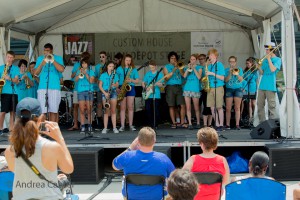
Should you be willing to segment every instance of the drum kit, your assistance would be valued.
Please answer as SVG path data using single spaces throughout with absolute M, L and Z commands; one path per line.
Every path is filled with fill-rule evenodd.
M 73 103 L 73 96 L 74 82 L 70 80 L 64 80 L 63 83 L 63 85 L 61 85 L 61 101 L 59 107 L 59 124 L 63 125 L 67 125 L 72 124 L 73 120 L 73 116 L 71 112 Z

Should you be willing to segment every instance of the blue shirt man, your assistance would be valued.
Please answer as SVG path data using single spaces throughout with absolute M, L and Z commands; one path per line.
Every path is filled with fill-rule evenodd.
M 213 64 L 210 64 L 208 67 L 208 71 L 209 71 L 221 76 L 225 76 L 225 72 L 223 64 L 220 62 L 218 61 Z M 219 87 L 224 86 L 224 80 L 219 79 L 212 75 L 208 75 L 209 80 L 210 84 L 211 89 L 212 88 L 216 88 Z M 215 80 L 216 78 L 216 82 L 215 84 Z
M 156 175 L 163 176 L 167 178 L 175 168 L 171 161 L 165 154 L 153 151 L 153 149 L 156 139 L 155 132 L 152 128 L 148 127 L 144 127 L 139 131 L 138 136 L 131 144 L 129 148 L 114 159 L 112 165 L 115 170 L 123 170 L 125 176 L 129 174 L 133 174 Z M 127 190 L 128 192 L 128 199 L 141 200 L 162 200 L 162 185 L 148 186 L 139 186 L 128 184 Z M 122 195 L 126 197 L 125 189 L 123 184 Z

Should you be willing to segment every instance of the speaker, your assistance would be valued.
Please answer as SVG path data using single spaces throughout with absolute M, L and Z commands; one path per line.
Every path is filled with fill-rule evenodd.
M 74 171 L 71 175 L 71 181 L 75 183 L 90 184 L 97 184 L 103 179 L 104 175 L 104 148 L 100 147 L 80 147 L 76 148 L 69 148 L 73 161 L 74 165 Z
M 290 144 L 269 144 L 265 146 L 267 147 L 269 154 L 269 175 L 277 180 L 282 181 L 298 181 L 300 178 L 300 148 L 300 144 L 294 144 L 288 143 Z
M 279 119 L 271 119 L 263 122 L 256 127 L 250 132 L 251 138 L 256 139 L 266 139 L 279 138 L 280 136 L 280 123 Z

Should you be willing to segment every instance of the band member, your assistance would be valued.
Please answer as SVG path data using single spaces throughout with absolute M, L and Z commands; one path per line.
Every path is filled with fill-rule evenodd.
M 30 86 L 29 92 L 29 94 L 30 92 L 29 97 L 36 98 L 37 98 L 37 93 L 39 82 L 39 77 L 35 76 L 34 73 L 34 69 L 36 62 L 31 62 L 29 65 L 29 71 L 32 77 L 33 86 L 31 88 Z
M 276 75 L 279 70 L 280 70 L 281 66 L 281 59 L 275 55 L 274 51 L 270 52 L 275 48 L 275 43 L 271 42 L 270 42 L 265 45 L 266 53 L 266 58 L 263 62 L 261 68 L 257 66 L 259 71 L 262 76 L 259 87 L 257 99 L 258 113 L 259 121 L 260 123 L 266 120 L 264 106 L 265 108 L 265 99 L 267 99 L 268 105 L 268 107 L 269 119 L 273 119 L 276 118 Z
M 237 66 L 237 58 L 234 56 L 230 56 L 228 60 L 230 67 L 226 68 L 225 71 L 226 92 L 225 94 L 226 100 L 226 124 L 225 129 L 230 129 L 231 111 L 233 101 L 234 103 L 235 116 L 236 124 L 235 130 L 240 130 L 240 126 L 239 125 L 241 113 L 240 111 L 242 98 L 243 98 L 243 83 L 242 85 L 243 77 L 243 72 L 242 68 Z
M 199 108 L 201 111 L 201 105 L 203 102 L 203 109 L 202 113 L 203 119 L 203 123 L 204 127 L 211 126 L 212 122 L 212 116 L 210 107 L 207 107 L 207 93 L 204 89 L 203 91 L 202 87 L 200 83 L 200 88 L 201 96 L 199 100 L 200 108 Z M 207 58 L 205 54 L 200 54 L 198 57 L 199 62 L 200 66 L 202 69 L 202 77 L 206 76 L 205 75 L 205 70 Z
M 115 67 L 116 67 L 114 62 L 112 61 L 108 61 L 106 69 L 105 67 L 105 72 L 101 74 L 99 81 L 99 87 L 102 94 L 102 99 L 103 105 L 105 109 L 104 118 L 104 129 L 102 130 L 102 134 L 106 134 L 108 131 L 108 118 L 110 114 L 113 127 L 113 132 L 115 133 L 119 133 L 118 129 L 116 127 L 116 115 L 117 95 L 116 89 L 119 85 L 119 82 L 118 84 L 119 78 L 117 74 L 116 75 Z
M 71 76 L 71 80 L 74 81 L 73 98 L 73 117 L 74 121 L 73 122 L 73 126 L 67 130 L 71 131 L 80 129 L 79 128 L 78 125 L 78 106 L 79 108 L 78 99 L 78 82 L 75 82 L 74 80 L 77 73 L 80 68 L 80 61 L 78 62 L 76 62 L 73 67 Z M 85 58 L 88 60 L 90 59 L 90 55 L 89 52 L 82 52 L 80 60 L 81 60 Z
M 162 82 L 163 74 L 157 71 L 157 66 L 155 61 L 151 60 L 149 63 L 150 71 L 147 72 L 144 77 L 142 84 L 142 86 L 146 92 L 146 94 L 150 94 L 148 98 L 145 102 L 146 111 L 149 125 L 153 126 L 152 127 L 157 129 L 158 125 L 159 113 L 159 101 L 161 97 L 160 92 L 160 87 L 164 86 L 163 85 Z M 154 119 L 154 111 L 155 113 L 155 122 Z
M 55 122 L 58 116 L 58 112 L 59 106 L 61 99 L 61 90 L 59 73 L 63 72 L 65 68 L 62 56 L 60 56 L 53 54 L 53 48 L 52 44 L 48 43 L 44 45 L 44 55 L 38 57 L 35 67 L 35 75 L 40 77 L 40 81 L 38 91 L 38 100 L 40 101 L 43 114 L 47 114 L 49 121 L 53 121 Z
M 125 116 L 126 106 L 128 110 L 128 114 L 129 126 L 131 131 L 135 131 L 136 129 L 133 125 L 133 119 L 135 91 L 135 87 L 134 87 L 139 81 L 139 75 L 137 69 L 136 70 L 131 54 L 126 54 L 122 62 L 122 67 L 117 68 L 117 73 L 120 79 L 119 83 L 121 89 L 123 84 L 128 84 L 131 86 L 131 90 L 127 92 L 126 93 L 123 100 L 121 101 L 120 106 L 120 110 L 121 126 L 119 130 L 120 131 L 124 131 L 125 127 Z M 126 92 L 121 90 L 120 93 Z
M 0 124 L 0 135 L 4 134 L 3 133 L 3 125 L 6 113 L 10 112 L 9 131 L 13 130 L 12 129 L 14 124 L 14 118 L 15 114 L 16 106 L 18 102 L 18 96 L 16 92 L 16 86 L 15 86 L 18 82 L 18 76 L 20 72 L 19 68 L 17 66 L 13 65 L 13 62 L 15 58 L 15 53 L 12 51 L 7 51 L 6 56 L 6 64 L 0 66 L 0 83 L 1 103 Z
M 259 75 L 258 70 L 256 70 L 254 63 L 254 59 L 250 57 L 246 61 L 246 66 L 244 70 L 244 81 L 245 85 L 243 86 L 244 94 L 243 99 L 248 99 L 249 104 L 248 102 L 249 119 L 250 123 L 253 123 L 253 114 L 255 109 L 256 101 L 256 94 L 258 82 Z M 244 104 L 242 101 L 242 108 L 244 107 L 243 104 Z M 241 108 L 241 113 L 243 113 L 243 111 Z
M 99 82 L 101 74 L 106 70 L 107 55 L 105 51 L 102 51 L 99 53 L 100 63 L 95 66 L 95 79 L 96 81 L 94 85 L 95 92 L 97 92 L 97 112 L 98 122 L 99 128 L 102 128 L 102 121 L 103 123 L 102 114 L 102 94 L 99 88 Z
M 189 124 L 188 127 L 192 131 L 193 127 L 191 120 L 191 98 L 193 101 L 193 103 L 195 111 L 197 122 L 196 128 L 200 130 L 200 120 L 199 99 L 201 94 L 200 91 L 200 84 L 199 80 L 201 79 L 202 72 L 202 68 L 198 65 L 196 64 L 197 60 L 197 56 L 198 55 L 194 54 L 190 56 L 190 62 L 185 70 L 183 77 L 186 79 L 186 83 L 184 84 L 183 91 L 183 95 L 185 100 L 187 116 Z
M 24 98 L 30 96 L 31 92 L 30 88 L 34 85 L 33 84 L 31 73 L 28 71 L 27 70 L 27 66 L 28 62 L 26 60 L 22 59 L 21 59 L 18 64 L 20 71 L 20 73 L 18 77 L 18 82 L 16 86 L 17 86 L 18 102 L 22 100 Z
M 187 128 L 187 126 L 184 122 L 185 114 L 185 103 L 184 99 L 182 95 L 182 82 L 183 70 L 178 68 L 178 59 L 179 57 L 176 52 L 173 51 L 168 54 L 168 58 L 169 64 L 166 65 L 163 71 L 164 75 L 168 75 L 165 79 L 166 83 L 166 100 L 168 104 L 169 108 L 169 111 L 172 122 L 171 128 L 177 128 L 176 122 L 175 119 L 175 113 L 178 105 L 179 107 L 180 105 L 180 112 L 181 124 L 177 126 Z
M 94 71 L 91 68 L 89 59 L 85 58 L 83 58 L 80 62 L 80 68 L 77 72 L 75 78 L 75 82 L 77 82 L 78 87 L 77 85 L 78 98 L 80 113 L 80 118 L 81 126 L 80 133 L 85 133 L 86 129 L 85 124 L 85 113 L 87 113 L 88 121 L 88 132 L 92 133 L 92 129 L 91 112 L 93 100 L 93 89 L 94 89 L 93 85 L 95 77 Z
M 218 131 L 223 131 L 223 129 L 224 115 L 222 105 L 223 107 L 224 90 L 223 85 L 224 87 L 224 78 L 225 72 L 223 64 L 217 60 L 218 56 L 219 55 L 217 50 L 215 49 L 211 49 L 207 52 L 211 63 L 208 67 L 208 71 L 206 73 L 208 76 L 210 87 L 211 88 L 207 95 L 207 106 L 211 108 L 211 110 L 213 117 L 215 121 L 216 129 Z
M 116 68 L 120 67 L 123 59 L 123 53 L 122 55 L 119 51 L 114 57 L 114 61 L 116 66 Z

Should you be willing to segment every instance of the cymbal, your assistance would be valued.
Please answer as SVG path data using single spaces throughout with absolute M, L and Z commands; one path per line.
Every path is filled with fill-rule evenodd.
M 61 85 L 61 91 L 67 91 L 67 92 L 71 90 L 66 87 L 67 86 Z

